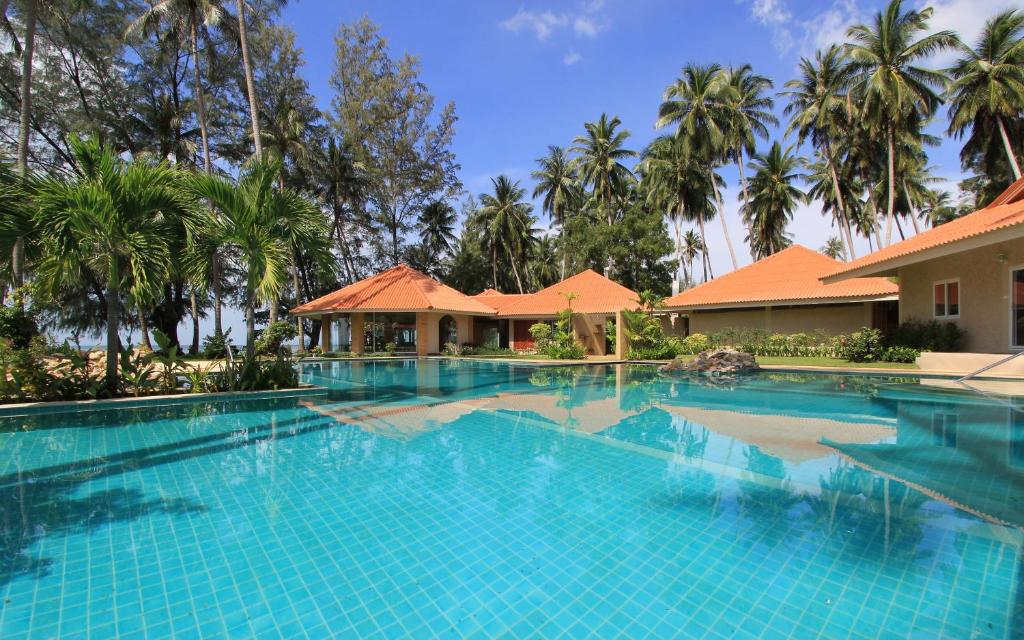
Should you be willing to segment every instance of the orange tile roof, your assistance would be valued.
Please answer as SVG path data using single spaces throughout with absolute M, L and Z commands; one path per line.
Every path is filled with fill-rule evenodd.
M 819 279 L 842 263 L 801 245 L 793 245 L 786 249 L 754 263 L 680 293 L 666 300 L 664 306 L 668 308 L 686 308 L 732 306 L 742 306 L 746 303 L 761 305 L 768 303 L 803 303 L 847 299 L 867 299 L 897 295 L 899 286 L 884 278 L 859 278 L 835 284 L 823 284 Z
M 400 264 L 379 274 L 355 283 L 292 309 L 291 314 L 302 314 L 314 312 L 377 311 L 442 311 L 480 315 L 494 315 L 494 309 L 405 265 Z
M 499 316 L 532 317 L 554 316 L 570 306 L 564 294 L 571 292 L 577 295 L 571 304 L 572 310 L 578 313 L 606 313 L 610 314 L 622 309 L 636 309 L 638 294 L 631 290 L 589 269 L 533 294 L 524 296 L 514 304 L 510 304 L 499 312 Z
M 501 315 L 505 309 L 534 294 L 504 294 L 492 289 L 488 289 L 471 297 L 491 307 Z
M 831 270 L 823 276 L 827 282 L 835 282 L 852 277 L 886 272 L 901 265 L 918 261 L 910 256 L 942 247 L 955 251 L 950 245 L 998 231 L 1015 227 L 1024 236 L 1024 198 L 1024 177 L 1014 183 L 987 207 L 951 221 Z M 919 260 L 925 260 L 928 256 L 922 255 Z

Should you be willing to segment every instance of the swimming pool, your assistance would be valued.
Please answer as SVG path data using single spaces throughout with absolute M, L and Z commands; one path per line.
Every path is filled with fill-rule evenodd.
M 894 378 L 764 373 L 733 380 L 662 379 L 653 368 L 622 366 L 552 368 L 467 361 L 411 360 L 312 364 L 302 370 L 304 380 L 329 389 L 319 395 L 0 417 L 0 595 L 0 638 L 541 636 L 546 637 L 892 637 L 1009 638 L 1023 629 L 1021 555 L 1024 507 L 1024 401 L 944 388 L 941 382 Z

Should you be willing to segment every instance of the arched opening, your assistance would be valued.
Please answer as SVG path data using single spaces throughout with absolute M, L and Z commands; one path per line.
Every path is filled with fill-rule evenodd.
M 443 350 L 444 345 L 449 343 L 453 344 L 457 344 L 457 327 L 455 319 L 449 315 L 445 315 L 439 321 L 439 335 L 440 346 Z

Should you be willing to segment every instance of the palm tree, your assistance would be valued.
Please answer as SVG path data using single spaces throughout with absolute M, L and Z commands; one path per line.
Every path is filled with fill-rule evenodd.
M 916 64 L 945 48 L 957 46 L 959 42 L 953 31 L 942 31 L 915 39 L 920 32 L 927 31 L 932 8 L 903 11 L 902 0 L 891 0 L 885 10 L 877 13 L 872 25 L 855 25 L 846 32 L 853 41 L 845 48 L 850 57 L 853 86 L 862 105 L 862 112 L 884 135 L 887 148 L 887 198 L 885 243 L 891 242 L 896 188 L 895 159 L 896 124 L 915 111 L 927 118 L 934 113 L 942 98 L 932 89 L 945 85 L 946 77 L 943 73 L 921 67 Z
M 24 7 L 25 32 L 21 51 L 22 63 L 20 88 L 19 92 L 20 106 L 16 169 L 23 179 L 28 176 L 28 161 L 32 91 L 33 62 L 35 47 L 35 37 L 41 0 L 25 0 Z M 11 262 L 14 286 L 19 288 L 24 282 L 24 239 L 17 238 L 12 249 Z
M 366 182 L 361 163 L 357 162 L 344 146 L 333 137 L 328 139 L 327 147 L 317 155 L 317 174 L 320 178 L 323 191 L 322 195 L 327 201 L 333 214 L 332 235 L 336 237 L 349 283 L 358 280 L 361 274 L 353 257 L 348 230 L 364 198 Z
M 492 180 L 494 190 L 493 194 L 481 194 L 480 198 L 481 206 L 474 215 L 474 225 L 480 235 L 481 241 L 491 259 L 492 275 L 492 287 L 498 288 L 498 265 L 499 255 L 504 254 L 512 270 L 519 292 L 524 293 L 523 283 L 517 265 L 521 257 L 520 250 L 529 243 L 524 238 L 530 235 L 533 221 L 531 215 L 532 205 L 523 201 L 526 195 L 526 190 L 519 186 L 519 181 L 513 181 L 504 174 Z
M 614 202 L 625 195 L 627 186 L 635 180 L 633 174 L 621 161 L 637 156 L 637 152 L 624 148 L 625 140 L 632 134 L 627 130 L 616 131 L 621 124 L 621 120 L 617 116 L 609 119 L 607 114 L 602 114 L 596 122 L 588 122 L 584 125 L 586 133 L 575 138 L 570 151 L 578 154 L 573 168 L 578 170 L 581 183 L 591 188 L 605 215 L 609 226 L 614 222 Z
M 807 194 L 808 200 L 821 202 L 822 206 L 821 214 L 831 217 L 839 232 L 839 238 L 842 243 L 842 254 L 846 260 L 855 259 L 852 230 L 849 219 L 856 216 L 851 214 L 858 209 L 859 201 L 857 194 L 861 191 L 860 182 L 852 172 L 850 163 L 844 163 L 838 167 L 829 164 L 822 149 L 816 149 L 814 158 L 808 160 L 805 166 L 809 173 L 804 177 L 808 185 Z M 836 174 L 832 172 L 833 167 L 837 169 Z M 840 203 L 842 203 L 842 215 L 840 211 Z
M 207 174 L 196 174 L 190 177 L 189 184 L 194 194 L 210 203 L 217 213 L 207 221 L 202 240 L 205 251 L 196 252 L 190 259 L 190 270 L 194 278 L 200 281 L 208 275 L 207 262 L 210 253 L 222 252 L 236 257 L 245 276 L 244 304 L 246 325 L 247 353 L 253 355 L 255 344 L 255 309 L 257 304 L 269 303 L 275 307 L 286 282 L 288 266 L 293 252 L 287 228 L 299 229 L 300 224 L 290 225 L 281 224 L 283 220 L 300 220 L 312 214 L 310 203 L 293 192 L 274 188 L 280 169 L 280 160 L 251 162 L 236 184 L 224 177 Z
M 539 237 L 535 246 L 531 262 L 531 269 L 536 288 L 543 288 L 558 282 L 560 278 L 559 271 L 557 242 L 550 234 Z
M 692 283 L 693 269 L 692 264 L 695 257 L 701 254 L 705 251 L 703 242 L 697 234 L 691 229 L 684 234 L 682 241 L 682 256 L 687 265 L 686 284 Z
M 424 207 L 419 216 L 419 222 L 421 226 L 421 235 L 423 242 L 434 257 L 451 254 L 456 238 L 454 231 L 457 220 L 457 211 L 448 203 L 438 199 Z
M 744 152 L 751 154 L 756 153 L 756 138 L 767 140 L 769 136 L 768 126 L 778 126 L 778 120 L 771 110 L 774 105 L 773 97 L 765 94 L 775 86 L 769 78 L 753 73 L 751 65 L 745 64 L 735 68 L 729 68 L 725 73 L 725 80 L 730 90 L 723 92 L 729 118 L 725 133 L 727 156 L 736 163 L 744 202 L 748 202 L 748 187 L 744 170 Z
M 196 113 L 200 131 L 204 168 L 207 173 L 212 172 L 207 115 L 202 78 L 199 43 L 200 37 L 200 29 L 215 26 L 220 23 L 224 12 L 219 0 L 158 0 L 128 27 L 127 32 L 128 37 L 134 38 L 144 35 L 157 28 L 161 21 L 167 21 L 169 28 L 181 34 L 188 34 L 188 38 L 193 67 L 194 83 L 193 91 L 196 104 Z
M 841 259 L 844 255 L 845 251 L 844 242 L 838 237 L 833 236 L 827 239 L 825 245 L 820 249 L 821 253 L 835 260 Z
M 251 125 L 255 156 L 257 160 L 262 160 L 262 134 L 258 115 L 259 113 L 255 88 L 254 75 L 248 43 L 248 31 L 246 21 L 246 0 L 236 0 L 237 21 L 239 41 L 242 57 L 247 96 L 250 113 Z M 285 0 L 278 0 L 273 4 L 280 4 Z
M 567 214 L 581 205 L 582 195 L 576 171 L 565 150 L 558 146 L 550 145 L 546 156 L 535 160 L 539 168 L 530 174 L 538 182 L 533 191 L 532 198 L 543 197 L 542 209 L 559 228 L 559 239 L 561 257 L 560 278 L 564 280 L 566 272 L 567 248 L 565 244 L 565 223 Z
M 755 155 L 748 167 L 755 173 L 751 182 L 751 200 L 742 209 L 744 216 L 752 230 L 753 236 L 749 238 L 758 259 L 764 258 L 792 244 L 785 229 L 799 203 L 806 201 L 806 194 L 793 184 L 804 177 L 797 169 L 802 163 L 801 159 L 792 153 L 793 146 L 784 149 L 776 140 L 768 152 Z
M 39 187 L 37 220 L 47 247 L 37 269 L 38 282 L 42 290 L 53 296 L 66 287 L 78 286 L 91 276 L 105 283 L 103 295 L 106 306 L 106 382 L 109 393 L 116 393 L 121 301 L 123 292 L 134 302 L 147 301 L 166 280 L 172 261 L 168 240 L 176 224 L 174 217 L 191 218 L 193 208 L 180 189 L 174 169 L 163 163 L 155 164 L 137 160 L 125 161 L 93 140 L 72 139 L 71 150 L 81 174 L 69 179 L 51 178 L 42 182 Z
M 963 55 L 949 71 L 953 81 L 947 92 L 950 101 L 948 134 L 962 138 L 969 129 L 973 139 L 998 130 L 1014 179 L 1021 178 L 1020 166 L 1006 127 L 1006 120 L 1019 118 L 1024 109 L 1024 12 L 1009 10 L 998 14 L 988 21 L 974 48 L 964 45 L 960 47 Z M 981 146 L 980 141 L 975 141 L 975 146 Z
M 737 121 L 730 105 L 740 100 L 733 96 L 733 89 L 720 65 L 713 64 L 708 66 L 686 65 L 682 71 L 682 76 L 666 88 L 655 125 L 659 128 L 675 125 L 675 136 L 687 140 L 692 153 L 711 169 L 727 158 L 732 153 L 732 141 L 726 136 Z M 711 182 L 713 196 L 720 212 L 723 233 L 734 269 L 738 268 L 738 263 L 725 219 L 717 180 Z
M 785 82 L 786 91 L 781 93 L 790 99 L 783 113 L 791 118 L 786 134 L 797 132 L 799 145 L 808 139 L 824 159 L 831 184 L 832 198 L 838 219 L 845 252 L 850 259 L 856 258 L 849 216 L 833 144 L 834 138 L 841 137 L 845 125 L 849 120 L 849 113 L 846 90 L 850 82 L 850 68 L 845 62 L 842 51 L 838 46 L 832 45 L 826 50 L 817 52 L 813 61 L 802 57 L 799 65 L 800 78 Z
M 705 220 L 709 211 L 714 211 L 711 201 L 716 176 L 702 159 L 694 155 L 688 138 L 676 136 L 662 136 L 653 141 L 643 153 L 639 166 L 648 204 L 666 212 L 673 222 L 675 228 L 677 261 L 683 263 L 681 238 L 683 221 L 696 221 L 700 232 L 701 246 L 706 248 Z M 708 251 L 701 251 L 704 276 L 706 280 L 710 270 Z
M 290 159 L 297 164 L 306 162 L 309 158 L 309 150 L 308 145 L 310 126 L 302 117 L 300 113 L 285 101 L 280 101 L 274 113 L 266 115 L 266 127 L 262 132 L 263 141 L 284 163 Z M 285 174 L 282 163 L 282 170 L 278 178 L 279 189 L 285 187 Z

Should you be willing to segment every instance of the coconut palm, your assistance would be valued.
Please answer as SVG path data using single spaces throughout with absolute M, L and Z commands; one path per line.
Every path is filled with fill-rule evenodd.
M 851 212 L 858 210 L 859 200 L 857 194 L 862 192 L 860 182 L 854 174 L 850 163 L 842 163 L 833 175 L 834 164 L 830 165 L 821 149 L 816 149 L 814 158 L 806 163 L 805 167 L 808 172 L 805 178 L 808 185 L 807 194 L 809 201 L 821 202 L 821 213 L 831 217 L 839 232 L 844 259 L 854 259 L 852 228 L 850 222 Z M 842 205 L 842 215 L 840 211 L 840 201 Z
M 831 236 L 826 242 L 824 246 L 820 249 L 821 253 L 833 259 L 838 260 L 844 256 L 845 250 L 844 242 L 839 237 Z
M 318 153 L 316 161 L 316 172 L 320 179 L 322 187 L 321 195 L 327 202 L 333 215 L 333 222 L 331 235 L 336 237 L 348 281 L 355 282 L 361 275 L 354 258 L 349 236 L 350 229 L 365 197 L 366 181 L 362 164 L 356 161 L 342 143 L 332 137 L 328 139 L 327 147 Z
M 637 152 L 625 148 L 625 140 L 632 134 L 627 130 L 617 130 L 621 125 L 621 121 L 617 116 L 610 118 L 606 114 L 602 114 L 596 122 L 588 122 L 584 125 L 586 133 L 575 138 L 570 151 L 578 154 L 574 164 L 582 184 L 591 188 L 606 217 L 609 227 L 614 223 L 615 202 L 625 195 L 628 185 L 634 181 L 634 175 L 621 161 L 637 156 Z
M 419 222 L 421 226 L 421 237 L 425 245 L 434 256 L 449 255 L 456 241 L 454 230 L 457 220 L 457 211 L 446 201 L 437 200 L 424 207 L 419 216 Z
M 493 194 L 481 194 L 480 198 L 481 206 L 474 215 L 473 224 L 479 234 L 482 244 L 490 258 L 492 270 L 492 287 L 498 288 L 498 266 L 499 256 L 503 255 L 508 261 L 520 294 L 525 292 L 517 265 L 520 261 L 522 248 L 529 244 L 526 237 L 531 235 L 533 220 L 531 215 L 532 205 L 524 201 L 526 190 L 519 186 L 519 181 L 513 181 L 504 174 L 492 180 Z
M 767 153 L 756 154 L 748 166 L 754 173 L 751 182 L 751 199 L 742 209 L 743 214 L 754 234 L 749 239 L 759 260 L 791 245 L 791 241 L 785 229 L 799 203 L 806 202 L 806 194 L 793 184 L 804 177 L 798 170 L 802 163 L 801 159 L 792 153 L 792 145 L 784 150 L 776 140 Z
M 725 73 L 725 81 L 730 90 L 722 93 L 727 108 L 728 122 L 725 132 L 727 156 L 736 163 L 744 204 L 748 199 L 748 187 L 744 170 L 745 159 L 743 153 L 752 154 L 756 152 L 756 138 L 767 140 L 769 136 L 768 126 L 778 126 L 778 120 L 772 112 L 774 101 L 768 92 L 774 87 L 770 78 L 753 73 L 751 65 L 745 64 L 738 67 L 728 69 Z
M 36 270 L 38 286 L 52 297 L 65 288 L 80 286 L 92 277 L 105 283 L 103 294 L 106 306 L 106 380 L 109 393 L 116 393 L 118 381 L 117 371 L 122 295 L 136 303 L 151 299 L 167 278 L 172 262 L 169 240 L 177 223 L 174 218 L 191 218 L 193 209 L 181 189 L 174 169 L 163 163 L 155 164 L 141 160 L 125 161 L 93 140 L 73 139 L 69 145 L 81 173 L 71 178 L 50 178 L 39 184 L 37 220 L 46 248 Z
M 253 161 L 244 171 L 236 184 L 224 177 L 206 174 L 196 174 L 190 177 L 189 186 L 196 196 L 209 202 L 216 212 L 206 223 L 207 227 L 196 243 L 201 249 L 189 257 L 190 271 L 193 277 L 200 281 L 208 275 L 207 262 L 211 254 L 222 252 L 235 257 L 245 277 L 244 305 L 246 326 L 247 352 L 253 354 L 255 344 L 255 309 L 258 304 L 276 305 L 286 285 L 288 267 L 293 255 L 289 230 L 298 237 L 300 224 L 281 223 L 285 220 L 300 220 L 316 211 L 308 201 L 293 192 L 275 188 L 280 168 L 280 160 Z
M 698 235 L 691 229 L 684 234 L 682 241 L 682 256 L 686 263 L 688 271 L 685 275 L 686 284 L 692 283 L 693 271 L 693 260 L 699 255 L 705 253 L 704 244 Z
M 208 174 L 213 170 L 210 152 L 208 123 L 203 85 L 203 74 L 199 55 L 201 31 L 219 24 L 225 12 L 219 0 L 159 0 L 154 3 L 127 28 L 128 38 L 137 38 L 156 30 L 162 22 L 166 22 L 169 29 L 181 35 L 187 34 L 192 61 L 194 82 L 193 91 L 200 134 L 204 168 Z
M 535 286 L 540 289 L 551 285 L 561 280 L 558 255 L 559 253 L 556 240 L 550 235 L 544 235 L 539 237 L 534 247 L 532 259 L 530 260 L 531 270 Z
M 299 111 L 295 109 L 285 101 L 280 101 L 275 112 L 265 115 L 266 126 L 262 131 L 263 143 L 279 158 L 285 163 L 290 159 L 295 164 L 306 163 L 309 159 L 309 150 L 308 143 L 311 127 L 303 118 Z M 283 168 L 278 178 L 279 187 L 283 189 L 285 185 L 285 173 Z
M 530 174 L 538 182 L 533 191 L 532 198 L 542 197 L 542 210 L 549 215 L 552 222 L 559 227 L 559 242 L 561 249 L 560 279 L 565 279 L 567 253 L 564 236 L 566 216 L 581 205 L 582 192 L 576 171 L 565 150 L 558 146 L 550 145 L 546 156 L 536 159 L 538 168 Z
M 989 137 L 989 132 L 997 131 L 1015 180 L 1021 177 L 1020 165 L 1006 126 L 1008 120 L 1019 119 L 1024 111 L 1024 13 L 1017 10 L 1009 10 L 998 14 L 989 20 L 973 48 L 961 44 L 963 55 L 949 71 L 953 81 L 947 92 L 950 101 L 948 134 L 961 138 L 969 131 L 975 146 L 985 146 L 976 138 Z
M 813 61 L 803 57 L 799 63 L 800 77 L 786 82 L 782 95 L 787 96 L 789 101 L 783 113 L 791 118 L 786 135 L 796 131 L 799 145 L 809 139 L 824 160 L 830 182 L 832 195 L 829 199 L 834 205 L 844 246 L 844 252 L 850 260 L 856 258 L 851 227 L 846 204 L 848 199 L 841 181 L 833 141 L 841 136 L 849 117 L 849 113 L 846 90 L 850 82 L 850 68 L 845 62 L 842 51 L 838 46 L 834 45 L 824 51 L 818 50 Z
M 639 166 L 642 177 L 642 184 L 648 204 L 665 212 L 672 220 L 675 228 L 677 261 L 682 265 L 682 222 L 687 221 L 696 221 L 700 232 L 701 246 L 707 247 L 705 221 L 714 208 L 711 201 L 716 177 L 704 160 L 694 154 L 688 138 L 676 136 L 662 136 L 653 141 L 643 153 Z M 701 254 L 705 280 L 710 273 L 710 261 L 707 251 L 702 250 Z
M 655 125 L 659 128 L 674 126 L 676 136 L 686 140 L 691 149 L 691 153 L 712 169 L 726 159 L 731 153 L 732 143 L 727 136 L 737 121 L 730 105 L 740 99 L 733 97 L 733 89 L 720 65 L 713 64 L 708 66 L 686 65 L 682 71 L 682 76 L 666 88 Z M 726 222 L 717 181 L 712 181 L 712 195 L 716 201 L 725 240 L 734 269 L 739 267 Z
M 919 34 L 927 30 L 932 8 L 904 11 L 902 0 L 891 0 L 885 10 L 876 14 L 873 24 L 852 26 L 846 34 L 853 40 L 845 47 L 850 58 L 854 89 L 861 104 L 861 112 L 884 136 L 887 149 L 887 198 L 885 243 L 891 242 L 897 179 L 895 172 L 896 125 L 914 111 L 925 117 L 932 116 L 942 99 L 934 90 L 946 84 L 946 75 L 917 65 L 938 51 L 959 45 L 959 41 L 952 31 L 942 31 L 916 39 Z

